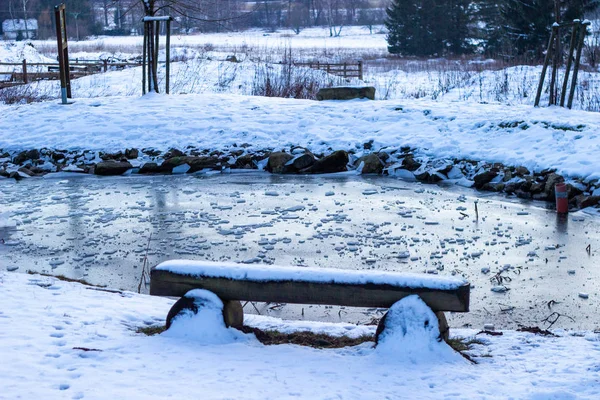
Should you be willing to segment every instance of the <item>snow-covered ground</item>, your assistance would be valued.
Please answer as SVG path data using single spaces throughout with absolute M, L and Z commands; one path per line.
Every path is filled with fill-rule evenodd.
M 225 344 L 212 344 L 198 337 L 178 335 L 176 330 L 149 337 L 136 332 L 137 328 L 163 324 L 172 300 L 125 292 L 111 293 L 53 278 L 14 273 L 0 272 L 0 352 L 2 359 L 0 366 L 0 399 L 96 399 L 117 398 L 140 399 L 188 398 L 221 399 L 225 398 L 270 399 L 304 398 L 319 399 L 396 399 L 400 398 L 439 399 L 443 398 L 474 399 L 594 399 L 600 397 L 600 335 L 593 332 L 557 331 L 558 337 L 544 337 L 522 332 L 504 331 L 502 336 L 476 335 L 477 330 L 452 330 L 453 335 L 481 340 L 468 352 L 479 364 L 471 364 L 459 356 L 448 357 L 448 347 L 432 346 L 425 358 L 426 349 L 403 357 L 396 353 L 373 348 L 373 343 L 339 349 L 317 349 L 292 345 L 263 346 L 251 335 L 241 335 Z M 305 330 L 354 337 L 373 332 L 375 327 L 337 324 L 283 321 L 268 317 L 246 316 L 247 325 L 286 332 Z
M 15 106 L 0 105 L 0 132 L 15 132 L 0 136 L 0 149 L 11 151 L 40 148 L 121 151 L 129 147 L 165 150 L 173 147 L 183 149 L 189 146 L 205 149 L 227 150 L 243 144 L 251 144 L 245 151 L 288 148 L 295 145 L 304 146 L 316 153 L 327 153 L 332 149 L 356 150 L 357 157 L 364 153 L 363 144 L 372 140 L 374 149 L 397 149 L 403 146 L 416 148 L 419 155 L 434 159 L 446 158 L 480 160 L 527 167 L 533 172 L 555 167 L 560 174 L 589 180 L 599 178 L 600 171 L 597 159 L 600 152 L 600 114 L 557 108 L 534 109 L 528 106 L 468 105 L 460 102 L 440 103 L 433 101 L 376 101 L 324 102 L 251 96 L 203 94 L 199 95 L 153 95 L 142 97 L 119 97 L 76 100 L 74 104 L 67 106 L 52 102 Z

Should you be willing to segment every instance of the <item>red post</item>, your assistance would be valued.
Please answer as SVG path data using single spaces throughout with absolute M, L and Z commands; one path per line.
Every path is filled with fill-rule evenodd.
M 567 187 L 565 183 L 558 183 L 555 185 L 556 207 L 557 213 L 568 213 L 568 198 Z

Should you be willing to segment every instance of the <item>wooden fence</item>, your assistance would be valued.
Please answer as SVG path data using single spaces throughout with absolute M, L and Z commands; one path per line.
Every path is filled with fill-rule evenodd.
M 318 62 L 300 63 L 293 63 L 297 66 L 308 67 L 314 69 L 325 71 L 330 74 L 341 76 L 345 78 L 357 78 L 363 80 L 363 61 L 358 61 L 355 63 L 322 63 Z
M 0 71 L 0 75 L 10 75 L 9 80 L 0 80 L 0 88 L 4 88 L 41 80 L 56 80 L 60 79 L 59 68 L 59 63 L 28 63 L 25 59 L 20 63 L 6 63 L 0 62 L 0 67 L 12 67 L 12 71 Z M 123 69 L 127 67 L 140 66 L 142 63 L 130 62 L 108 62 L 108 60 L 75 60 L 70 61 L 70 75 L 72 79 L 102 72 L 107 72 L 109 68 Z

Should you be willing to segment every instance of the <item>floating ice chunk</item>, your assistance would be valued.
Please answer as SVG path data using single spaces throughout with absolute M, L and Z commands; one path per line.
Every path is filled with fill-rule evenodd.
M 373 195 L 378 193 L 378 191 L 373 189 L 367 189 L 362 192 L 363 195 Z

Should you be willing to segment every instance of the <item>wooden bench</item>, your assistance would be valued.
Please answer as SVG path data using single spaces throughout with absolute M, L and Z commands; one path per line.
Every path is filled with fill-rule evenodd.
M 416 294 L 435 312 L 440 322 L 440 334 L 444 339 L 448 339 L 448 327 L 443 311 L 465 312 L 469 310 L 470 285 L 462 279 L 448 278 L 425 274 L 410 274 L 386 272 L 296 267 L 289 267 L 181 260 L 175 260 L 162 263 L 151 270 L 150 295 L 182 297 L 179 301 L 175 304 L 167 316 L 167 330 L 172 320 L 182 309 L 189 307 L 188 301 L 183 296 L 189 291 L 195 289 L 205 289 L 217 295 L 224 303 L 223 315 L 226 325 L 239 328 L 243 325 L 243 311 L 240 301 L 248 301 L 387 308 L 407 296 Z

